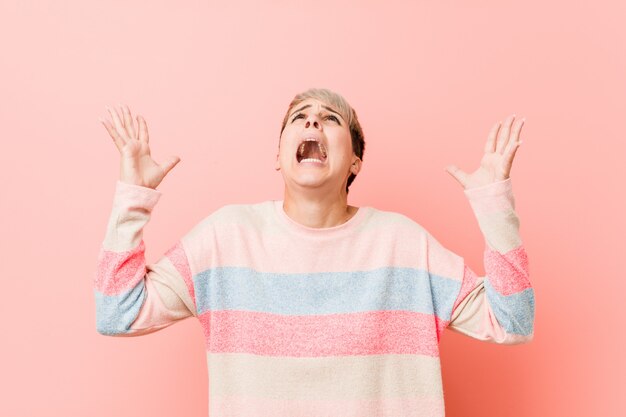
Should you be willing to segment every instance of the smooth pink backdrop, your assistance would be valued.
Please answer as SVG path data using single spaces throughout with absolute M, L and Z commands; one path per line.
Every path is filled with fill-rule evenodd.
M 494 123 L 512 113 L 527 118 L 511 175 L 536 297 L 535 341 L 525 346 L 496 346 L 447 331 L 442 341 L 442 360 L 447 416 L 617 416 L 626 413 L 617 395 L 625 392 L 624 306 L 625 193 L 624 180 L 626 88 L 626 3 L 622 1 L 427 2 L 375 1 L 105 1 L 2 1 L 0 5 L 0 68 L 1 270 L 0 416 L 206 416 L 208 388 L 203 338 L 198 322 L 187 320 L 143 338 L 111 338 L 96 333 L 92 282 L 97 254 L 103 238 L 119 168 L 119 154 L 98 118 L 106 115 L 105 106 L 124 102 L 147 119 L 154 158 L 178 155 L 182 160 L 158 188 L 164 193 L 145 231 L 148 261 L 156 261 L 169 246 L 206 215 L 227 203 L 250 203 L 283 197 L 282 175 L 273 169 L 282 117 L 292 96 L 309 87 L 328 87 L 344 95 L 357 110 L 367 140 L 363 169 L 351 188 L 349 203 L 400 212 L 418 221 L 482 275 L 484 241 L 461 187 L 443 168 L 452 163 L 471 173 L 478 165 L 488 131 Z

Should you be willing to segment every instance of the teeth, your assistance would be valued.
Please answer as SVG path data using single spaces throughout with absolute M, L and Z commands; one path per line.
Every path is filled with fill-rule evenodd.
M 322 163 L 324 162 L 316 158 L 307 158 L 302 160 L 301 159 L 300 163 L 307 162 L 315 162 Z
M 318 146 L 318 147 L 324 158 L 327 158 L 327 154 L 325 146 L 315 138 L 305 138 L 302 143 L 298 151 L 300 155 L 304 152 L 304 150 L 305 142 L 309 141 L 313 141 L 317 142 Z
M 327 155 L 324 145 L 320 142 L 318 142 L 318 145 L 322 154 L 326 159 Z

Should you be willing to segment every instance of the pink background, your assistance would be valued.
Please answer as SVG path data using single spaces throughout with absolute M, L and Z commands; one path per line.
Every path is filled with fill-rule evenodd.
M 208 385 L 201 327 L 189 319 L 154 334 L 135 338 L 109 338 L 96 333 L 92 279 L 119 172 L 119 153 L 97 118 L 107 115 L 104 107 L 122 102 L 147 119 L 154 159 L 178 154 L 182 160 L 158 188 L 164 193 L 145 232 L 148 261 L 154 261 L 197 221 L 223 205 L 283 198 L 282 175 L 273 169 L 282 117 L 292 96 L 309 87 L 326 87 L 343 94 L 356 109 L 367 139 L 363 170 L 350 189 L 349 203 L 402 212 L 419 222 L 482 275 L 484 241 L 460 185 L 443 168 L 452 163 L 471 173 L 478 165 L 490 126 L 513 112 L 527 119 L 511 175 L 536 297 L 535 341 L 525 346 L 496 346 L 447 331 L 442 341 L 442 360 L 447 416 L 619 416 L 626 411 L 617 397 L 625 392 L 624 303 L 625 195 L 624 179 L 626 88 L 626 7 L 624 1 L 574 2 L 569 1 L 475 2 L 273 1 L 8 1 L 0 2 L 1 249 L 2 313 L 0 416 L 207 416 Z

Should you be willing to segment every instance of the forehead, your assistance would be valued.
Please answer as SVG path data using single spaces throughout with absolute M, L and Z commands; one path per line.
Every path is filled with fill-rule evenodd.
M 311 109 L 319 111 L 328 111 L 333 112 L 339 115 L 345 119 L 345 117 L 336 106 L 330 104 L 315 98 L 307 98 L 293 107 L 289 113 L 293 114 L 301 110 L 304 111 L 311 110 Z

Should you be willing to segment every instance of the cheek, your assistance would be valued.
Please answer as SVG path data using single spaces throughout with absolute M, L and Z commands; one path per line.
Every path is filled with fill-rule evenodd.
M 345 140 L 340 143 L 336 145 L 336 148 L 337 152 L 349 158 L 350 157 L 352 153 L 352 148 L 351 143 L 349 140 Z

